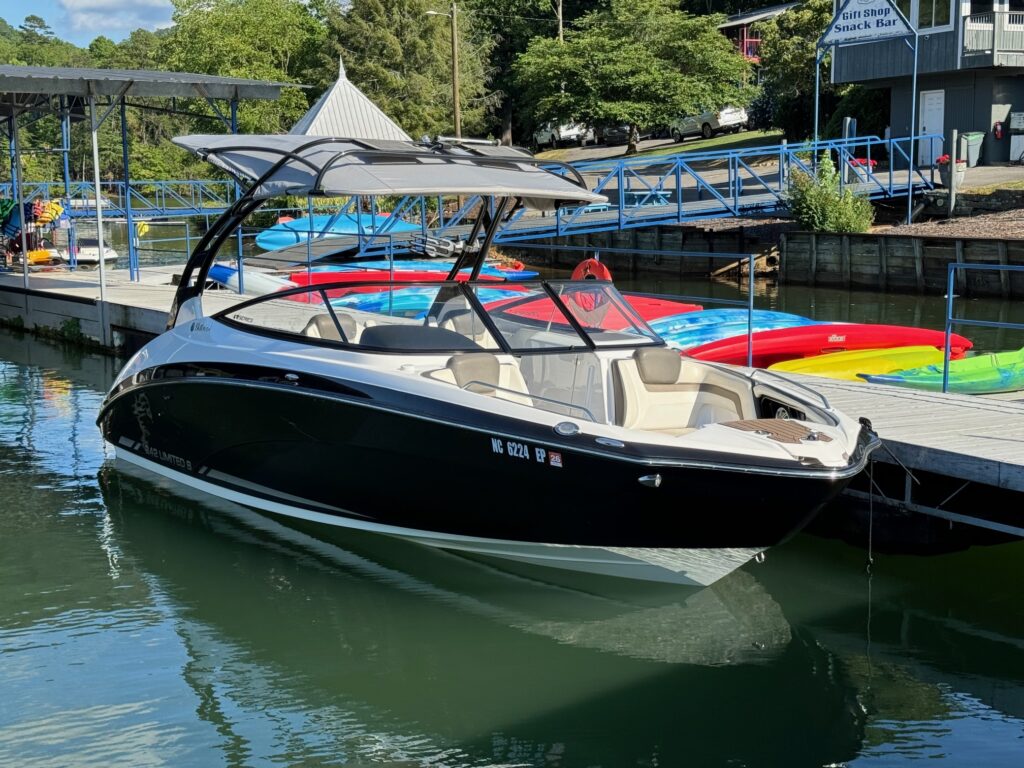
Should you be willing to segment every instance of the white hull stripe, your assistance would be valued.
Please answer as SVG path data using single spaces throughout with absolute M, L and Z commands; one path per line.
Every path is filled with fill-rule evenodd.
M 244 493 L 186 474 L 144 458 L 132 452 L 111 446 L 118 457 L 155 474 L 219 498 L 272 513 L 326 525 L 338 526 L 391 535 L 430 546 L 585 572 L 678 584 L 706 586 L 723 577 L 756 556 L 764 548 L 715 548 L 693 549 L 669 548 L 611 548 L 512 541 L 433 532 L 383 524 L 323 513 Z

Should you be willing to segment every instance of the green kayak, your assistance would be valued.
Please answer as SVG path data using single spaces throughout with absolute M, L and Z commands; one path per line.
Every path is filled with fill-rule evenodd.
M 1024 390 L 1024 348 L 1016 351 L 973 356 L 949 362 L 949 391 L 970 394 L 983 394 Z M 880 383 L 941 392 L 943 376 L 942 364 L 919 367 L 880 375 L 857 374 L 870 383 Z

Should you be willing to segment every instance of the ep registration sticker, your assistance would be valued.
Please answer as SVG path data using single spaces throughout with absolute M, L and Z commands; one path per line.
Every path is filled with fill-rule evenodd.
M 532 447 L 525 443 L 513 440 L 494 437 L 490 439 L 493 454 L 502 455 L 514 460 L 520 460 L 537 463 L 559 468 L 563 466 L 561 453 L 549 451 L 542 447 Z

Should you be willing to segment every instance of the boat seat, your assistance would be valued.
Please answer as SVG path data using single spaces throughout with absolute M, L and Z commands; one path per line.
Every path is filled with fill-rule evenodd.
M 742 395 L 714 370 L 691 361 L 684 361 L 677 350 L 664 347 L 644 347 L 636 350 L 631 358 L 613 361 L 612 375 L 616 423 L 625 428 L 659 432 L 673 436 L 686 434 L 704 425 L 745 418 L 745 414 L 753 415 L 753 400 L 751 395 Z
M 440 322 L 439 327 L 456 332 L 470 339 L 486 349 L 497 349 L 498 345 L 480 318 L 471 310 L 467 308 L 453 310 L 445 314 Z
M 500 398 L 528 405 L 533 403 L 525 381 L 516 363 L 502 363 L 496 355 L 488 352 L 455 354 L 451 357 L 444 368 L 425 372 L 426 377 L 454 385 L 472 392 Z
M 366 327 L 359 342 L 362 346 L 397 351 L 422 351 L 481 350 L 481 345 L 453 331 L 438 327 L 419 325 L 394 325 L 389 324 Z
M 358 327 L 353 317 L 341 312 L 335 312 L 338 322 L 337 326 L 328 314 L 320 314 L 312 318 L 302 331 L 305 336 L 352 343 L 358 343 Z M 341 335 L 338 329 L 339 324 L 341 329 Z

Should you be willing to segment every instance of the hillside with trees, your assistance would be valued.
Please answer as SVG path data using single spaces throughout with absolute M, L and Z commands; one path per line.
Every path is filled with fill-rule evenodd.
M 413 136 L 452 133 L 451 42 L 446 0 L 173 0 L 172 26 L 154 31 L 138 29 L 119 42 L 100 35 L 83 48 L 67 42 L 41 16 L 0 20 L 0 63 L 25 65 L 174 70 L 294 83 L 277 102 L 242 102 L 238 115 L 243 132 L 286 132 L 337 76 L 339 56 L 344 59 L 348 77 Z M 564 35 L 560 41 L 556 0 L 464 0 L 459 6 L 460 103 L 464 135 L 486 136 L 527 144 L 536 125 L 548 121 L 622 122 L 648 125 L 708 106 L 748 100 L 746 62 L 716 29 L 722 15 L 693 15 L 677 0 L 598 1 L 568 0 L 561 5 Z M 166 140 L 177 134 L 223 130 L 209 104 L 197 99 L 177 101 L 176 110 L 187 114 L 169 114 L 166 102 L 137 100 L 127 115 L 133 178 L 186 178 L 206 171 Z M 26 179 L 59 178 L 59 125 L 54 117 L 44 117 L 23 127 Z M 101 131 L 102 176 L 115 179 L 121 172 L 118 114 L 114 114 Z M 80 123 L 73 128 L 70 160 L 76 176 L 89 164 L 88 134 Z M 0 162 L 0 179 L 10 175 Z

